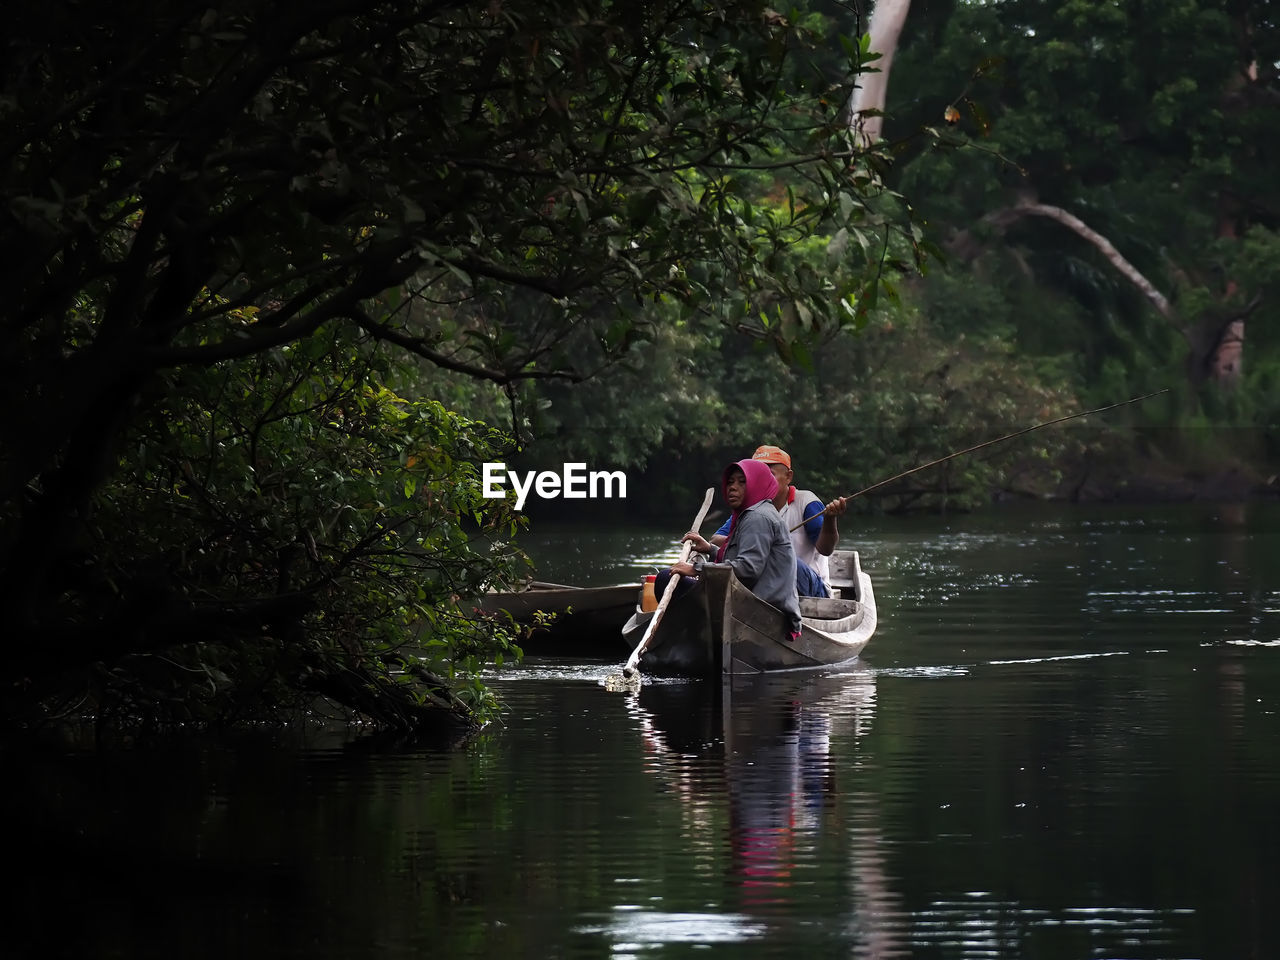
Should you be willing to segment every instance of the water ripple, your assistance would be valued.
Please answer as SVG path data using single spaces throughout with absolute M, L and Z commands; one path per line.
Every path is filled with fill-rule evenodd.
M 965 666 L 953 665 L 955 666 L 920 666 L 885 668 L 874 668 L 875 675 L 881 677 L 924 678 L 928 679 L 969 675 L 969 668 Z
M 1099 652 L 1050 656 L 1034 658 L 1028 658 L 1001 660 L 990 660 L 986 662 L 991 665 L 1030 664 L 1057 661 L 1090 659 L 1106 657 L 1130 655 L 1131 651 L 1109 651 L 1107 652 Z
M 613 942 L 611 956 L 617 960 L 633 951 L 672 943 L 703 944 L 740 942 L 762 936 L 766 930 L 765 925 L 741 914 L 725 913 L 666 912 L 650 910 L 641 905 L 616 905 L 613 914 L 599 919 L 589 918 L 588 922 L 575 928 L 575 933 L 604 936 Z

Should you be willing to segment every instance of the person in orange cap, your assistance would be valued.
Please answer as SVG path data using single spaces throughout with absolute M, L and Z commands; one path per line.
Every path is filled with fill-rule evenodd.
M 794 475 L 789 454 L 778 446 L 765 444 L 758 447 L 750 458 L 768 465 L 779 486 L 773 501 L 790 533 L 798 562 L 811 570 L 821 582 L 821 591 L 804 570 L 798 568 L 797 581 L 801 596 L 831 596 L 828 556 L 835 550 L 839 540 L 837 517 L 847 512 L 847 498 L 840 497 L 825 505 L 812 491 L 797 489 L 793 484 Z M 718 543 L 717 538 L 727 533 L 727 523 L 712 536 L 711 543 Z

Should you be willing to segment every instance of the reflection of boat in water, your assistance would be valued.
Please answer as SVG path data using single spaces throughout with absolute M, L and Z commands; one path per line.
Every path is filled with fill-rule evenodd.
M 837 671 L 732 676 L 716 682 L 650 683 L 640 689 L 637 702 L 651 769 L 681 797 L 690 844 L 705 851 L 729 851 L 726 873 L 737 903 L 725 904 L 748 916 L 767 918 L 762 937 L 811 901 L 814 877 L 850 876 L 848 887 L 825 915 L 851 943 L 851 956 L 897 956 L 905 933 L 897 897 L 891 891 L 868 786 L 859 782 L 858 740 L 870 731 L 875 709 L 875 675 L 862 665 Z M 812 869 L 836 861 L 837 870 Z M 842 748 L 856 753 L 833 757 Z M 728 837 L 722 809 L 727 806 Z
M 727 789 L 734 819 L 752 835 L 732 836 L 736 850 L 740 841 L 752 847 L 754 834 L 776 834 L 775 827 L 812 828 L 825 796 L 833 790 L 834 775 L 829 758 L 832 730 L 857 738 L 869 730 L 874 708 L 874 673 L 858 665 L 832 673 L 799 672 L 729 676 L 720 681 L 645 684 L 638 697 L 650 752 L 681 759 L 668 765 L 667 771 L 686 781 L 693 775 L 703 783 L 682 785 L 686 794 Z
M 668 749 L 683 753 L 689 745 L 723 740 L 726 754 L 736 750 L 750 750 L 761 741 L 785 735 L 799 712 L 816 717 L 820 716 L 858 737 L 867 732 L 874 711 L 875 695 L 874 672 L 857 662 L 849 667 L 817 673 L 809 671 L 724 676 L 721 680 L 644 683 L 637 700 L 647 720 L 646 728 L 662 738 Z

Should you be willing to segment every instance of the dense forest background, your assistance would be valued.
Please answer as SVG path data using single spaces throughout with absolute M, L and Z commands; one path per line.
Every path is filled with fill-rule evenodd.
M 482 717 L 494 706 L 476 673 L 512 650 L 513 633 L 470 614 L 466 597 L 520 575 L 520 514 L 479 494 L 480 463 L 499 459 L 526 470 L 574 461 L 631 475 L 631 511 L 669 518 L 671 502 L 693 502 L 723 462 L 768 441 L 791 450 L 801 483 L 831 497 L 1005 432 L 1158 389 L 1159 398 L 967 457 L 878 492 L 865 509 L 974 509 L 1002 497 L 1171 497 L 1268 492 L 1280 460 L 1280 349 L 1276 331 L 1280 36 L 1270 2 L 1085 0 L 815 2 L 782 11 L 757 2 L 320 4 L 268 14 L 249 4 L 196 7 L 173 3 L 33 6 L 6 39 L 0 75 L 3 181 L 0 472 L 4 719 L 15 728 L 86 714 L 104 725 L 178 722 L 223 725 L 331 704 L 396 728 Z
M 874 122 L 892 151 L 884 183 L 907 198 L 926 237 L 941 248 L 920 274 L 897 277 L 860 326 L 819 336 L 803 355 L 775 354 L 714 328 L 671 331 L 602 381 L 579 389 L 542 388 L 529 391 L 533 457 L 548 466 L 568 456 L 640 470 L 657 503 L 670 502 L 672 481 L 693 489 L 725 459 L 769 441 L 792 450 L 800 480 L 826 496 L 852 492 L 918 464 L 1040 421 L 1166 388 L 1170 392 L 1134 407 L 1000 447 L 874 492 L 863 508 L 889 510 L 972 508 L 1006 496 L 1149 500 L 1247 495 L 1275 489 L 1280 450 L 1280 339 L 1276 321 L 1280 140 L 1280 43 L 1274 4 L 897 0 L 871 8 L 862 30 L 889 16 L 901 18 L 901 32 L 887 77 L 876 59 L 860 85 L 887 79 L 883 116 Z M 843 269 L 830 238 L 810 247 L 810 262 L 818 272 Z M 828 22 L 854 28 L 853 11 L 827 9 Z

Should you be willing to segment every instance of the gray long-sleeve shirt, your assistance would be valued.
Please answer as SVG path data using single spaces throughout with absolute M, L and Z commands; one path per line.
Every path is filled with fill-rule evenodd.
M 728 565 L 733 568 L 736 576 L 758 597 L 786 613 L 791 621 L 791 630 L 800 629 L 800 617 L 796 581 L 796 559 L 791 537 L 779 513 L 771 501 L 762 501 L 742 511 L 725 551 L 724 560 L 716 566 Z

